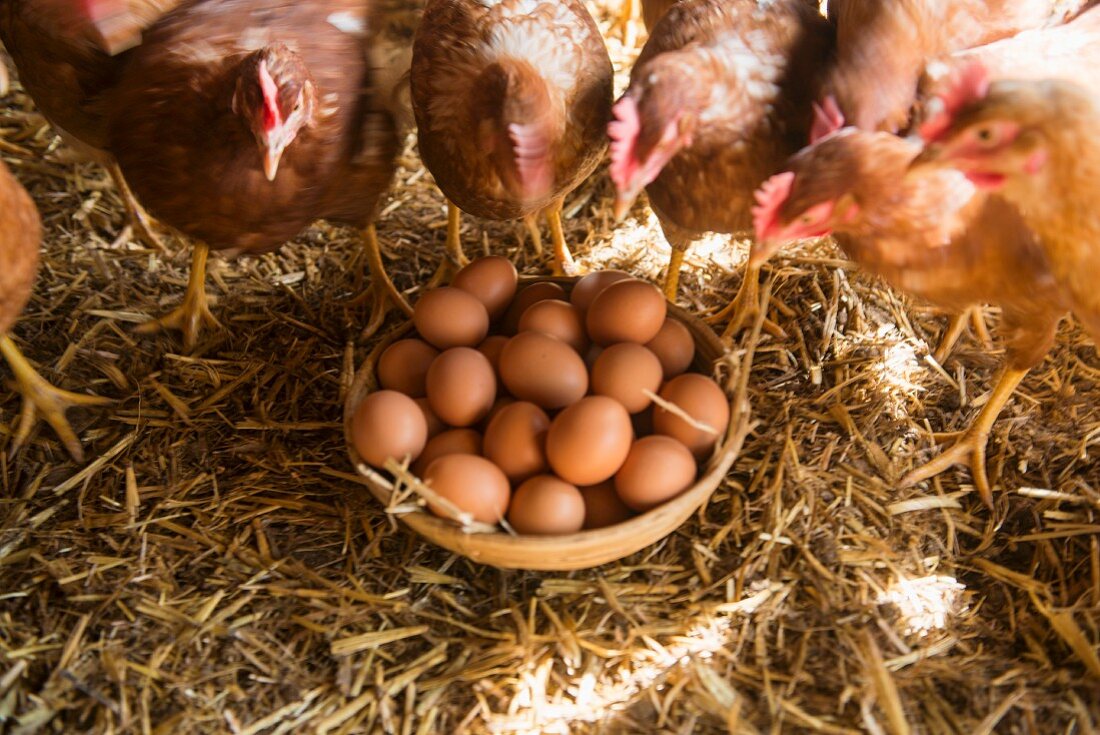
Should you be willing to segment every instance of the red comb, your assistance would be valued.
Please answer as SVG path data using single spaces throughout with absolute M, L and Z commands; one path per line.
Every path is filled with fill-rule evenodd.
M 270 131 L 282 125 L 282 114 L 278 104 L 279 90 L 268 70 L 266 60 L 260 59 L 258 75 L 262 93 L 264 106 L 264 127 L 266 131 Z
M 753 222 L 757 240 L 763 242 L 769 229 L 773 227 L 777 220 L 779 210 L 790 195 L 795 178 L 795 172 L 787 171 L 772 176 L 761 185 L 754 194 L 757 204 L 752 208 Z
M 820 103 L 813 103 L 814 118 L 810 135 L 810 144 L 813 145 L 825 137 L 844 127 L 845 119 L 834 96 L 829 95 Z
M 513 147 L 513 153 L 520 181 L 526 196 L 533 199 L 544 198 L 553 184 L 553 172 L 550 159 L 550 145 L 538 124 L 512 124 L 508 125 L 509 136 Z
M 985 97 L 989 89 L 990 79 L 988 69 L 979 61 L 974 61 L 955 73 L 952 77 L 950 86 L 946 91 L 934 99 L 939 103 L 933 110 L 926 120 L 919 125 L 918 131 L 924 142 L 933 142 L 942 136 L 950 127 L 956 114 L 966 105 Z
M 611 140 L 610 150 L 611 158 L 610 173 L 612 180 L 618 188 L 622 189 L 629 185 L 633 172 L 637 165 L 633 155 L 641 125 L 637 104 L 633 98 L 624 95 L 612 108 L 614 119 L 608 126 L 608 133 Z

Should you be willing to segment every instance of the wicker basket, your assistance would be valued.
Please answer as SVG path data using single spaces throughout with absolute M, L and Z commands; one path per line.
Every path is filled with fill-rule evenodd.
M 514 535 L 501 531 L 490 533 L 470 532 L 452 521 L 438 517 L 425 510 L 399 513 L 401 520 L 427 540 L 477 562 L 501 568 L 562 571 L 588 568 L 621 559 L 658 541 L 672 532 L 705 503 L 729 471 L 740 451 L 749 422 L 748 409 L 731 395 L 731 420 L 729 430 L 697 481 L 684 493 L 656 508 L 614 526 L 557 536 Z M 352 464 L 377 500 L 389 507 L 394 486 L 389 478 L 366 465 L 358 455 L 351 440 L 351 420 L 360 401 L 377 388 L 376 361 L 388 344 L 411 332 L 411 324 L 389 335 L 374 349 L 358 372 L 346 398 L 344 414 L 345 437 Z M 695 369 L 706 374 L 712 374 L 716 362 L 726 353 L 716 334 L 704 322 L 678 307 L 669 304 L 669 315 L 685 324 L 691 333 L 696 345 Z M 524 285 L 539 281 L 555 281 L 568 290 L 576 278 L 536 278 L 523 280 Z

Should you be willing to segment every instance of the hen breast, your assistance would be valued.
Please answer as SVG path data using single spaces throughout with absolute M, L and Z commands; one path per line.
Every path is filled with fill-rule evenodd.
M 833 42 L 827 22 L 800 0 L 768 2 L 741 0 L 733 2 L 686 2 L 673 7 L 644 48 L 631 77 L 632 85 L 651 72 L 654 64 L 683 65 L 683 71 L 673 69 L 695 93 L 710 100 L 700 117 L 690 145 L 680 151 L 646 189 L 652 206 L 673 239 L 711 232 L 734 233 L 750 229 L 754 189 L 778 168 L 808 137 L 812 106 Z
M 4 164 L 0 163 L 0 335 L 9 331 L 26 305 L 31 295 L 39 260 L 39 244 L 41 236 L 41 227 L 38 212 L 30 197 Z
M 412 95 L 421 157 L 445 195 L 463 210 L 476 216 L 497 220 L 515 219 L 541 210 L 579 185 L 599 163 L 607 147 L 606 126 L 610 113 L 613 68 L 598 28 L 581 0 L 447 0 L 429 5 L 416 39 L 411 78 Z M 529 63 L 544 83 L 550 106 L 547 114 L 556 118 L 561 132 L 553 146 L 553 186 L 542 200 L 522 201 L 510 194 L 500 179 L 480 141 L 478 128 L 490 117 L 484 99 L 474 91 L 479 77 L 489 66 L 504 59 Z

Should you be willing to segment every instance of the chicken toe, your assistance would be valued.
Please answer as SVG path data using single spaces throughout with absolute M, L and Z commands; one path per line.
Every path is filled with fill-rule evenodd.
M 371 224 L 363 230 L 363 243 L 367 258 L 367 267 L 370 272 L 371 282 L 364 294 L 355 301 L 371 301 L 371 311 L 366 325 L 362 331 L 361 338 L 368 339 L 381 327 L 390 308 L 396 306 L 410 318 L 413 312 L 412 308 L 402 294 L 398 291 L 386 272 L 382 258 L 375 225 Z
M 745 329 L 750 327 L 760 310 L 759 279 L 760 267 L 747 265 L 741 285 L 734 299 L 724 308 L 705 319 L 708 323 L 719 324 L 728 319 L 728 323 L 722 334 L 723 341 L 728 341 Z M 778 338 L 784 338 L 786 335 L 782 328 L 766 317 L 762 328 L 764 332 L 771 334 Z
M 1015 390 L 1026 375 L 1028 370 L 1009 368 L 1002 374 L 989 399 L 967 429 L 954 445 L 926 464 L 911 471 L 903 477 L 899 484 L 903 487 L 908 487 L 932 477 L 957 464 L 969 464 L 975 487 L 984 503 L 989 507 L 993 508 L 992 489 L 986 470 L 986 447 L 993 425 Z
M 12 448 L 13 453 L 24 445 L 39 416 L 52 427 L 73 459 L 80 464 L 84 461 L 84 453 L 80 442 L 65 416 L 67 408 L 77 406 L 101 406 L 110 404 L 112 400 L 102 397 L 71 392 L 54 387 L 35 370 L 8 335 L 0 335 L 0 353 L 9 364 L 15 377 L 17 388 L 23 397 L 23 405 L 18 425 L 14 433 Z
M 185 349 L 189 352 L 193 350 L 204 326 L 218 329 L 222 326 L 210 310 L 208 296 L 205 290 L 205 278 L 209 246 L 200 242 L 193 249 L 191 270 L 187 287 L 182 304 L 165 316 L 139 325 L 135 330 L 138 334 L 152 334 L 169 329 L 182 331 Z

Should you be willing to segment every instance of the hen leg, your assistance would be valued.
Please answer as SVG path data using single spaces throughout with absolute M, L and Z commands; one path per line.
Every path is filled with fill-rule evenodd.
M 635 0 L 620 0 L 619 15 L 614 25 L 619 27 L 621 33 L 620 37 L 625 48 L 633 48 L 635 44 L 633 19 L 635 12 Z
M 985 462 L 987 441 L 995 421 L 1028 371 L 1015 368 L 1006 368 L 1000 377 L 991 397 L 968 428 L 953 446 L 928 463 L 910 472 L 901 479 L 901 487 L 907 487 L 930 478 L 957 464 L 968 464 L 971 469 L 975 486 L 985 504 L 992 508 L 992 490 L 988 479 Z
M 18 426 L 15 431 L 12 448 L 13 454 L 24 444 L 39 415 L 52 427 L 73 459 L 80 464 L 84 461 L 84 453 L 80 442 L 65 416 L 66 408 L 77 406 L 100 406 L 110 404 L 112 400 L 102 397 L 71 392 L 54 387 L 35 370 L 8 335 L 0 333 L 0 353 L 12 369 L 19 391 L 24 399 Z
M 364 340 L 376 333 L 383 323 L 391 305 L 395 305 L 408 316 L 412 317 L 412 308 L 404 297 L 396 288 L 386 272 L 382 258 L 375 225 L 371 224 L 363 231 L 363 242 L 367 257 L 367 265 L 371 275 L 371 282 L 365 295 L 372 303 L 371 312 L 368 322 L 361 335 Z
M 983 348 L 988 351 L 994 349 L 994 344 L 991 336 L 988 330 L 984 317 L 984 309 L 980 304 L 972 307 L 969 311 L 969 315 L 971 323 L 971 329 L 975 337 L 981 344 Z
M 138 201 L 126 181 L 118 164 L 112 161 L 106 168 L 122 200 L 129 221 L 138 239 L 156 250 L 163 252 L 165 248 L 159 237 L 154 231 L 151 218 Z
M 433 288 L 451 280 L 457 271 L 469 262 L 463 251 L 460 234 L 461 218 L 461 211 L 458 207 L 448 200 L 448 218 L 444 259 L 428 284 L 427 288 Z
M 537 257 L 541 258 L 544 251 L 541 232 L 539 226 L 538 213 L 526 215 L 523 221 L 534 250 Z
M 574 274 L 576 270 L 576 265 L 565 239 L 562 223 L 562 213 L 563 203 L 559 200 L 544 211 L 550 227 L 553 250 L 553 274 L 557 276 Z
M 676 303 L 680 278 L 680 274 L 687 249 L 682 249 L 674 245 L 671 251 L 665 279 L 663 291 L 666 298 L 670 303 Z
M 204 326 L 220 329 L 221 325 L 210 310 L 208 297 L 205 288 L 205 279 L 209 246 L 204 243 L 197 243 L 193 249 L 192 261 L 188 284 L 181 305 L 165 316 L 140 325 L 134 330 L 140 334 L 152 334 L 169 329 L 182 331 L 185 350 L 189 352 L 193 350 Z

